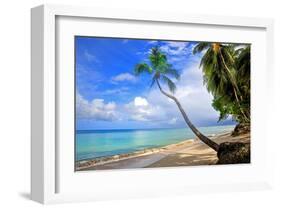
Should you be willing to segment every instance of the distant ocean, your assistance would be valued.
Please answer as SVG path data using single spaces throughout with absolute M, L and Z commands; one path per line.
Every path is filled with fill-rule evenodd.
M 165 146 L 171 144 L 178 143 L 187 139 L 195 138 L 195 136 L 189 128 L 182 128 L 178 129 L 144 129 L 136 130 L 138 129 L 128 130 L 76 130 L 76 160 L 82 160 L 100 157 L 109 156 L 137 151 L 142 150 L 148 148 L 153 148 Z M 233 130 L 234 125 L 229 125 L 227 126 L 221 126 L 199 127 L 199 130 L 206 135 L 210 135 L 217 134 Z

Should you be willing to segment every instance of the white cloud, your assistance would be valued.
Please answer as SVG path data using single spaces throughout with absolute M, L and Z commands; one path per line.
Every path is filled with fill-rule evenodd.
M 122 73 L 118 75 L 111 78 L 112 82 L 116 83 L 118 82 L 127 81 L 132 82 L 136 82 L 136 77 L 133 75 L 129 73 Z
M 189 51 L 188 48 L 189 43 L 187 42 L 176 42 L 168 41 L 170 42 L 165 42 L 165 44 L 160 47 L 160 50 L 165 53 L 172 56 L 179 56 L 186 55 L 190 53 L 190 49 Z
M 157 105 L 153 105 L 149 104 L 147 100 L 145 98 L 141 97 L 135 97 L 134 100 L 129 103 L 125 105 L 125 111 L 128 118 L 128 120 L 139 121 L 148 121 L 152 122 L 162 120 L 165 118 L 165 113 L 166 112 L 162 111 L 161 107 Z
M 155 125 L 155 127 L 168 127 L 181 125 L 185 125 L 183 118 L 174 101 L 168 98 L 160 92 L 156 85 L 155 88 L 152 89 L 144 95 L 138 95 L 126 104 L 118 104 L 118 108 L 115 102 L 106 102 L 101 99 L 95 99 L 91 101 L 88 101 L 78 94 L 77 97 L 77 115 L 82 118 L 89 118 L 97 120 L 101 120 L 112 121 L 116 120 L 129 121 L 142 121 L 149 125 Z M 191 64 L 190 64 L 181 71 L 181 79 L 176 82 L 177 90 L 175 94 L 184 109 L 191 120 L 196 125 L 203 125 L 216 122 L 218 118 L 218 113 L 213 108 L 211 104 L 212 100 L 212 96 L 207 91 L 205 86 L 203 86 L 203 79 L 201 69 L 199 69 L 199 65 L 200 59 L 194 59 Z M 123 73 L 112 78 L 112 81 L 117 82 L 127 81 L 134 82 L 136 78 L 131 74 L 127 73 Z M 116 94 L 119 92 L 126 92 L 127 89 L 118 88 L 106 90 L 105 94 Z M 179 44 L 169 44 L 173 47 L 183 47 Z M 163 89 L 167 91 L 167 86 L 163 85 Z
M 148 106 L 148 103 L 146 99 L 141 97 L 135 97 L 134 101 L 134 105 L 137 106 Z
M 211 121 L 216 122 L 218 118 L 218 114 L 213 108 L 211 104 L 212 102 L 212 96 L 207 91 L 205 86 L 203 86 L 203 81 L 201 69 L 199 69 L 199 60 L 197 62 L 183 70 L 180 81 L 176 81 L 177 90 L 175 94 L 179 101 L 191 120 L 196 124 L 204 124 Z M 184 124 L 183 118 L 179 111 L 177 106 L 174 101 L 168 98 L 160 92 L 158 88 L 156 87 L 150 91 L 147 96 L 147 101 L 151 106 L 156 105 L 164 111 L 166 116 L 163 120 L 167 124 L 180 123 Z M 166 86 L 162 84 L 163 89 L 168 90 Z
M 129 88 L 127 87 L 121 87 L 119 88 L 109 89 L 104 91 L 104 92 L 101 93 L 104 95 L 112 95 L 116 94 L 123 95 L 128 94 L 128 92 Z
M 95 55 L 94 55 L 90 53 L 86 50 L 84 52 L 84 56 L 86 57 L 87 61 L 92 62 L 93 61 L 98 62 L 98 60 Z
M 80 95 L 77 91 L 76 102 L 76 113 L 78 118 L 89 119 L 97 120 L 110 121 L 117 120 L 117 115 L 116 106 L 115 102 L 111 102 L 105 103 L 103 99 L 94 99 L 91 101 L 84 99 L 82 95 Z
M 153 45 L 153 44 L 157 44 L 159 42 L 155 40 L 150 40 L 152 41 L 148 41 L 147 43 Z
M 197 121 L 210 120 L 217 121 L 218 117 L 218 113 L 217 113 L 212 106 L 212 99 L 213 99 L 212 95 L 208 92 L 206 88 L 203 84 L 203 78 L 201 69 L 199 69 L 199 63 L 195 63 L 195 64 L 184 71 L 178 84 L 178 90 L 176 93 L 176 95 L 182 103 L 182 104 L 189 113 L 190 117 L 194 120 Z

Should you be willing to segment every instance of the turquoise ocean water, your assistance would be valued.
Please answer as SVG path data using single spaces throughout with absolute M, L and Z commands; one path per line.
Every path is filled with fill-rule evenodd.
M 76 160 L 82 160 L 113 155 L 132 152 L 142 150 L 148 148 L 153 148 L 165 146 L 171 144 L 177 143 L 185 140 L 195 138 L 195 136 L 189 128 L 181 128 L 179 129 L 166 129 L 128 130 L 80 130 L 76 131 Z M 210 135 L 217 134 L 233 130 L 234 126 L 234 125 L 227 126 L 215 126 L 197 128 L 206 135 Z

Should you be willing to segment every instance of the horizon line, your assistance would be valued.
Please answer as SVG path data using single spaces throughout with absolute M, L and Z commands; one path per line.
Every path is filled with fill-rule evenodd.
M 191 129 L 188 127 L 174 127 L 172 128 L 128 128 L 120 129 L 116 128 L 110 129 L 77 129 L 74 131 L 106 131 L 123 130 L 149 130 L 166 129 L 181 129 L 186 128 Z M 208 127 L 225 126 L 233 126 L 237 124 L 220 124 L 222 125 L 217 125 L 201 126 L 197 126 L 200 128 Z

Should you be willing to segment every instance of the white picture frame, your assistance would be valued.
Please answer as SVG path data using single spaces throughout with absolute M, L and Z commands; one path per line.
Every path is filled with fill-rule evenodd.
M 51 5 L 44 5 L 31 9 L 31 37 L 32 43 L 31 47 L 32 55 L 31 69 L 32 75 L 32 105 L 31 170 L 31 199 L 43 203 L 49 203 L 96 200 L 123 198 L 195 193 L 237 191 L 270 188 L 272 169 L 272 164 L 268 150 L 270 139 L 266 137 L 268 132 L 266 128 L 262 130 L 258 127 L 266 126 L 268 105 L 261 102 L 261 98 L 273 96 L 266 91 L 271 89 L 270 81 L 274 75 L 272 66 L 273 60 L 273 21 L 269 19 L 196 15 L 182 14 L 173 14 L 91 8 Z M 154 24 L 155 28 L 159 25 L 167 25 L 167 27 L 185 27 L 185 25 L 193 25 L 194 27 L 231 28 L 237 30 L 254 30 L 248 34 L 248 40 L 258 37 L 255 41 L 265 50 L 257 61 L 256 65 L 263 63 L 264 69 L 256 73 L 252 83 L 253 88 L 267 88 L 256 92 L 252 101 L 258 103 L 260 107 L 252 109 L 257 116 L 253 118 L 255 122 L 252 128 L 253 136 L 254 157 L 263 162 L 247 166 L 241 165 L 222 166 L 218 168 L 203 167 L 189 168 L 162 168 L 141 170 L 101 171 L 91 174 L 73 174 L 66 166 L 71 166 L 63 156 L 71 156 L 71 145 L 68 150 L 65 140 L 57 141 L 66 127 L 60 126 L 58 121 L 63 120 L 65 114 L 60 114 L 58 106 L 60 102 L 61 93 L 61 77 L 56 69 L 60 66 L 60 61 L 57 56 L 60 45 L 60 35 L 75 34 L 79 27 L 87 18 L 101 21 L 105 20 L 110 23 L 116 21 L 129 24 Z M 80 22 L 76 26 L 71 28 L 63 26 L 64 32 L 59 27 L 64 24 L 62 20 L 59 24 L 55 21 L 65 17 L 73 21 L 78 18 Z M 206 172 L 216 180 L 212 182 L 202 181 Z M 149 34 L 135 34 L 131 31 L 129 36 L 149 38 Z M 85 188 L 91 177 L 95 182 L 95 188 Z M 64 144 L 67 150 L 64 155 L 59 154 Z M 80 33 L 88 33 L 85 26 L 81 27 Z M 233 180 L 232 176 L 226 177 L 233 172 L 239 178 Z M 189 174 L 193 181 L 184 181 Z M 261 31 L 261 35 L 254 36 L 257 31 Z M 71 86 L 70 82 L 64 82 L 65 86 Z M 119 30 L 117 36 L 123 36 Z M 237 39 L 241 36 L 237 31 Z M 83 175 L 84 183 L 79 175 Z M 150 184 L 155 180 L 155 185 Z M 66 59 L 61 55 L 60 59 Z M 165 185 L 160 183 L 166 181 Z M 73 94 L 74 90 L 68 93 Z M 226 37 L 226 41 L 231 39 Z M 74 143 L 71 139 L 69 143 Z M 130 31 L 125 29 L 121 31 Z M 267 140 L 258 140 L 262 138 Z

